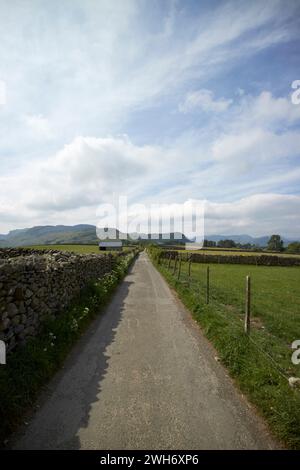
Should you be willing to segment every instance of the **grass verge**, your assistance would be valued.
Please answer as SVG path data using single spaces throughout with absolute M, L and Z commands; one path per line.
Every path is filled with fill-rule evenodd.
M 199 291 L 194 290 L 186 283 L 179 281 L 165 265 L 159 263 L 159 252 L 155 249 L 150 249 L 149 253 L 155 265 L 169 283 L 177 292 L 180 298 L 192 314 L 194 319 L 200 324 L 204 333 L 217 349 L 221 362 L 225 365 L 243 393 L 248 396 L 249 400 L 253 403 L 269 424 L 272 431 L 289 449 L 300 449 L 300 389 L 291 389 L 286 378 L 281 374 L 280 367 L 276 367 L 280 360 L 285 373 L 290 368 L 291 375 L 295 374 L 297 366 L 292 367 L 291 360 L 291 351 L 287 349 L 287 344 L 283 344 L 282 338 L 275 336 L 276 328 L 272 333 L 265 330 L 251 331 L 251 338 L 261 347 L 260 351 L 243 332 L 242 323 L 238 313 L 227 309 L 232 305 L 227 305 L 223 298 L 213 299 L 213 303 L 206 305 L 204 295 L 199 295 Z M 274 364 L 261 350 L 269 352 L 276 359 Z M 234 292 L 234 282 L 231 276 L 231 287 Z
M 41 389 L 61 366 L 72 347 L 90 323 L 101 311 L 110 298 L 114 290 L 126 273 L 135 256 L 131 252 L 129 255 L 120 259 L 114 270 L 100 279 L 89 284 L 72 303 L 68 309 L 60 314 L 54 319 L 49 319 L 44 323 L 38 336 L 30 339 L 24 347 L 20 347 L 8 357 L 6 366 L 0 366 L 0 447 L 4 446 L 8 437 L 22 421 L 26 413 L 33 405 Z

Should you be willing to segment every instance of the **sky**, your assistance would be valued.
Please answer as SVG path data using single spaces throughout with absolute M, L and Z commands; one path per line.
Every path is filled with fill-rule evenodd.
M 181 204 L 189 200 L 205 200 L 205 234 L 248 234 L 259 236 L 274 233 L 300 240 L 300 80 L 300 19 L 300 0 L 230 1 L 204 0 L 142 0 L 0 0 L 0 234 L 18 228 L 50 224 L 98 223 L 97 210 L 100 204 L 110 202 L 119 194 L 127 196 L 129 203 Z

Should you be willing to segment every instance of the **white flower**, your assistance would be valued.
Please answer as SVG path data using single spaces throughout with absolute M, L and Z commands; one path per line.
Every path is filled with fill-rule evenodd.
M 74 318 L 73 318 L 70 326 L 71 330 L 77 330 L 78 328 L 78 323 L 76 319 Z

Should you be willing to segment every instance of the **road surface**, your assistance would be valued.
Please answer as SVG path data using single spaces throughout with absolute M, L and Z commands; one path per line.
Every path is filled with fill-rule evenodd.
M 150 262 L 146 254 L 142 253 L 118 289 L 105 313 L 94 322 L 72 351 L 63 368 L 51 382 L 39 401 L 38 408 L 27 425 L 16 438 L 13 447 L 18 449 L 262 449 L 277 447 L 260 419 L 235 388 L 222 365 L 215 360 L 215 352 L 191 317 Z

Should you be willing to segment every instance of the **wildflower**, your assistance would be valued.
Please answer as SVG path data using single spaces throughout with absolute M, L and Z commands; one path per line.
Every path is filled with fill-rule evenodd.
M 72 331 L 76 331 L 78 328 L 78 323 L 76 319 L 74 318 L 73 317 L 70 327 Z

